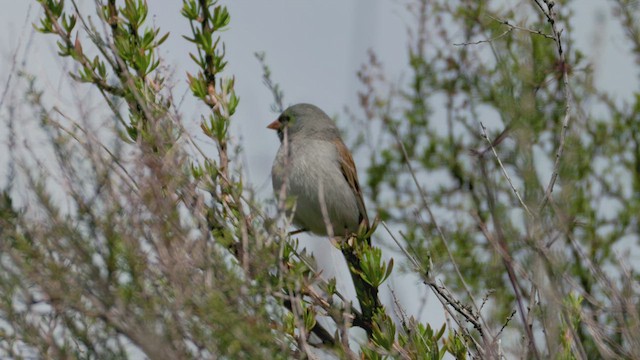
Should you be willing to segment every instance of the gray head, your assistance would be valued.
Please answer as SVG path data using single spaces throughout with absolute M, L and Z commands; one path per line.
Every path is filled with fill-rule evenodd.
M 279 116 L 277 120 L 271 123 L 268 128 L 276 130 L 281 141 L 283 140 L 285 128 L 288 132 L 288 136 L 292 136 L 296 134 L 311 136 L 322 139 L 332 140 L 339 136 L 339 132 L 332 119 L 326 113 L 316 106 L 311 104 L 301 103 L 289 107 Z

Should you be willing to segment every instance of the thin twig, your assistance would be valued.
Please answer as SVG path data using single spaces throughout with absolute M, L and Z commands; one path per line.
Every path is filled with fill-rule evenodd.
M 542 31 L 527 28 L 512 24 L 506 20 L 500 19 L 487 14 L 488 17 L 497 22 L 508 27 L 508 29 L 502 33 L 492 38 L 490 38 L 473 42 L 455 43 L 452 45 L 456 46 L 460 46 L 477 45 L 485 43 L 490 43 L 501 38 L 505 36 L 514 30 L 524 31 L 550 39 L 555 40 L 554 36 L 541 32 Z
M 483 220 L 477 214 L 473 214 L 478 226 L 486 238 L 500 255 L 508 275 L 509 281 L 513 289 L 521 320 L 526 334 L 529 341 L 529 347 L 535 358 L 540 359 L 536 345 L 534 335 L 525 315 L 524 307 L 521 293 L 514 268 L 517 264 L 512 258 L 503 232 L 501 226 L 501 222 L 495 211 L 495 204 L 494 195 L 488 182 L 484 182 L 486 192 L 490 211 L 494 222 L 494 226 L 498 239 L 494 239 Z M 486 166 L 482 158 L 480 159 L 481 169 L 483 176 L 487 177 Z
M 438 223 L 427 200 L 427 197 L 425 192 L 418 180 L 405 147 L 399 136 L 396 128 L 391 123 L 385 115 L 384 122 L 390 129 L 393 136 L 401 150 L 406 164 L 412 177 L 413 181 L 417 188 L 424 208 L 428 214 L 431 222 L 435 227 L 443 243 L 453 267 L 465 290 L 470 299 L 474 299 L 468 285 L 464 279 L 461 272 L 454 259 L 446 238 L 442 229 Z M 474 307 L 477 307 L 474 302 Z
M 117 166 L 126 176 L 121 177 L 128 179 L 131 183 L 126 184 L 138 195 L 139 185 L 135 179 L 121 162 L 117 155 L 115 154 L 95 136 L 90 132 L 88 131 L 75 120 L 68 116 L 57 107 L 53 107 L 53 111 L 57 113 L 68 121 L 72 122 L 76 129 L 82 132 L 85 137 L 84 139 L 79 137 L 75 132 L 70 129 L 68 129 L 58 121 L 50 117 L 48 120 L 52 124 L 73 138 L 80 144 L 86 147 L 89 142 L 85 139 L 89 139 L 94 142 L 108 154 Z
M 516 313 L 518 311 L 514 310 L 512 312 L 507 318 L 505 322 L 501 328 L 498 332 L 496 337 L 499 337 L 503 331 L 508 325 L 511 320 Z
M 548 39 L 555 40 L 555 37 L 551 35 L 544 33 L 539 30 L 536 30 L 523 27 L 509 23 L 507 20 L 503 20 L 489 15 L 487 16 L 500 23 L 513 29 L 527 32 L 544 37 Z
M 486 342 L 484 338 L 484 331 L 482 325 L 478 320 L 480 318 L 479 313 L 474 313 L 469 307 L 462 304 L 452 296 L 452 294 L 442 285 L 437 285 L 431 277 L 414 256 L 409 253 L 390 230 L 385 222 L 381 220 L 381 223 L 398 247 L 412 264 L 414 268 L 421 276 L 424 284 L 428 285 L 434 292 L 446 311 L 450 314 L 452 318 L 463 331 L 467 330 L 459 321 L 456 313 L 460 315 L 476 329 L 479 333 L 481 338 Z M 472 339 L 477 349 L 481 348 L 479 344 L 467 332 L 468 338 Z M 451 308 L 455 310 L 454 312 Z
M 539 213 L 543 210 L 552 194 L 558 175 L 561 158 L 564 150 L 566 137 L 570 119 L 571 109 L 571 93 L 569 87 L 569 82 L 568 67 L 566 61 L 561 39 L 561 35 L 562 31 L 559 31 L 556 26 L 556 14 L 553 10 L 555 3 L 549 0 L 542 0 L 546 6 L 546 10 L 540 0 L 533 0 L 551 25 L 552 32 L 558 53 L 558 58 L 561 66 L 563 86 L 563 94 L 565 102 L 564 116 L 562 122 L 562 128 L 560 134 L 559 144 L 557 149 L 551 178 L 546 188 L 544 197 L 538 209 Z
M 279 84 L 274 82 L 271 77 L 271 71 L 266 61 L 266 54 L 263 52 L 257 52 L 253 54 L 260 63 L 262 67 L 263 75 L 263 82 L 272 94 L 274 102 L 272 105 L 272 110 L 276 112 L 280 113 L 284 111 L 284 104 L 283 106 L 284 98 L 284 94 L 279 85 Z
M 1 96 L 0 97 L 0 108 L 2 108 L 6 97 L 9 92 L 11 81 L 16 69 L 18 53 L 19 53 L 21 45 L 23 44 L 23 36 L 29 32 L 25 30 L 30 21 L 29 21 L 31 14 L 32 4 L 30 4 L 27 11 L 27 14 L 24 25 L 19 38 L 18 43 L 11 59 L 11 67 Z M 25 47 L 25 49 L 28 45 L 28 42 Z
M 528 207 L 524 202 L 520 194 L 514 185 L 507 171 L 498 155 L 496 150 L 491 140 L 489 139 L 485 125 L 481 122 L 479 122 L 481 127 L 482 133 L 483 138 L 487 141 L 493 154 L 497 161 L 504 175 L 516 196 L 522 206 L 529 216 L 533 216 L 532 212 L 530 211 Z
M 299 334 L 295 337 L 297 341 L 299 349 L 303 351 L 308 359 L 317 359 L 317 356 L 313 352 L 310 347 L 308 341 L 308 336 L 306 329 L 304 318 L 304 310 L 301 305 L 302 300 L 299 295 L 299 294 L 289 291 L 288 295 L 290 300 L 291 306 L 291 310 L 294 317 L 295 325 L 299 332 Z
M 515 27 L 509 27 L 507 30 L 500 34 L 492 38 L 477 41 L 473 42 L 455 43 L 452 45 L 456 46 L 460 46 L 477 45 L 485 43 L 490 43 L 501 38 L 505 36 L 515 29 Z

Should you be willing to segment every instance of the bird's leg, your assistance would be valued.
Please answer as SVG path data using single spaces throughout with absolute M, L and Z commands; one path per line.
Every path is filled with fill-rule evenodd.
M 289 236 L 291 236 L 306 232 L 309 230 L 303 228 L 301 229 L 295 230 L 288 233 Z

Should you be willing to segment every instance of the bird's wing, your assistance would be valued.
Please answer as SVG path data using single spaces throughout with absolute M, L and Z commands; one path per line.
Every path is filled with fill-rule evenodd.
M 338 154 L 339 162 L 341 171 L 355 195 L 360 214 L 360 220 L 361 224 L 364 220 L 367 230 L 369 227 L 369 222 L 364 203 L 361 189 L 359 184 L 356 167 L 354 161 L 350 152 L 344 143 L 339 138 L 334 141 Z

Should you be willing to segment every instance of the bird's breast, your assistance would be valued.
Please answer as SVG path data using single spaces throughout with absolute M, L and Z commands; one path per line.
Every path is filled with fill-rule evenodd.
M 272 175 L 274 191 L 277 196 L 285 182 L 287 195 L 296 197 L 296 210 L 294 216 L 294 222 L 298 225 L 318 234 L 327 235 L 327 224 L 331 224 L 334 234 L 343 235 L 346 231 L 351 232 L 357 231 L 359 224 L 359 212 L 355 195 L 342 173 L 338 160 L 338 152 L 333 142 L 321 140 L 308 140 L 306 141 L 292 141 L 287 150 L 283 145 L 278 152 L 272 168 Z

